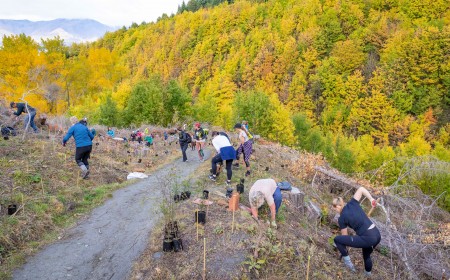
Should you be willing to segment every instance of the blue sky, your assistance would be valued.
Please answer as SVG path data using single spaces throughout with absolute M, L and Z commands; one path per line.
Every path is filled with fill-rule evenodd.
M 129 26 L 133 22 L 140 23 L 143 21 L 149 22 L 154 21 L 165 12 L 167 14 L 176 13 L 178 5 L 182 4 L 183 0 L 0 0 L 0 19 L 26 19 L 34 21 L 41 20 L 50 20 L 60 18 L 65 18 L 72 19 L 76 18 L 87 19 L 93 19 L 105 24 L 112 26 Z

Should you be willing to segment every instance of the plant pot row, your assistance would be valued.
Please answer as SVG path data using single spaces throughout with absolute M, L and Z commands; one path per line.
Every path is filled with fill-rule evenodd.
M 183 192 L 180 194 L 175 194 L 174 197 L 174 201 L 176 202 L 180 202 L 178 201 L 189 199 L 191 195 L 191 192 L 189 191 L 185 191 L 187 192 Z

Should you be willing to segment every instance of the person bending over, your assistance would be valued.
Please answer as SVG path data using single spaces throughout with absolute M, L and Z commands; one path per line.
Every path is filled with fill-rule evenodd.
M 362 248 L 362 252 L 363 256 L 366 276 L 370 276 L 372 269 L 372 261 L 370 256 L 374 249 L 379 243 L 381 239 L 381 234 L 377 228 L 368 217 L 360 206 L 359 201 L 363 195 L 368 198 L 371 203 L 372 207 L 376 207 L 377 202 L 373 198 L 366 188 L 360 187 L 355 193 L 352 199 L 347 203 L 346 205 L 341 197 L 333 199 L 333 209 L 340 214 L 338 221 L 339 226 L 341 230 L 341 235 L 334 238 L 336 246 L 340 252 L 345 264 L 350 270 L 354 272 L 356 271 L 348 253 L 346 246 L 357 248 Z M 353 236 L 348 235 L 348 226 L 355 231 L 357 235 Z
M 14 115 L 19 116 L 23 113 L 27 114 L 26 115 L 24 119 L 24 128 L 26 129 L 29 122 L 30 127 L 33 129 L 35 133 L 38 133 L 38 129 L 35 124 L 34 119 L 36 115 L 36 109 L 32 107 L 25 103 L 19 103 L 11 102 L 10 105 L 11 108 L 16 109 L 16 112 L 13 112 Z
M 212 143 L 218 154 L 211 159 L 212 169 L 212 173 L 209 177 L 212 181 L 216 181 L 217 171 L 217 164 L 226 161 L 227 179 L 226 183 L 228 187 L 231 185 L 232 171 L 232 163 L 236 158 L 236 153 L 228 137 L 216 131 L 212 131 Z
M 88 159 L 90 158 L 90 154 L 92 150 L 92 141 L 95 135 L 88 129 L 87 124 L 85 120 L 81 120 L 81 121 L 71 126 L 64 138 L 62 142 L 63 146 L 65 146 L 70 137 L 74 136 L 76 146 L 75 159 L 82 172 L 82 178 L 87 179 L 89 172 L 89 166 Z
M 249 201 L 250 201 L 252 217 L 258 221 L 258 208 L 264 204 L 264 200 L 266 201 L 270 209 L 271 215 L 271 226 L 277 229 L 277 225 L 275 221 L 276 214 L 281 206 L 282 200 L 282 196 L 281 191 L 274 180 L 269 178 L 270 179 L 261 179 L 256 181 L 251 188 L 249 192 Z

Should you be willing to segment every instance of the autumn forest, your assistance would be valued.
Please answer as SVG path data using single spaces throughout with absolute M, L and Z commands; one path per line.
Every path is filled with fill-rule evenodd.
M 0 49 L 0 100 L 17 101 L 23 97 L 39 111 L 52 115 L 66 115 L 87 116 L 91 122 L 117 127 L 145 124 L 168 126 L 196 120 L 230 129 L 236 121 L 248 120 L 252 132 L 274 141 L 311 152 L 323 154 L 330 164 L 343 172 L 358 175 L 387 186 L 398 180 L 399 171 L 406 165 L 450 161 L 450 2 L 446 0 L 252 0 L 218 1 L 210 5 L 205 1 L 192 0 L 180 7 L 176 15 L 163 15 L 154 23 L 135 24 L 107 34 L 96 42 L 68 46 L 58 37 L 37 42 L 24 35 L 4 36 Z M 439 201 L 445 208 L 450 209 L 450 176 L 449 171 L 419 174 L 407 180 L 433 196 L 448 191 Z

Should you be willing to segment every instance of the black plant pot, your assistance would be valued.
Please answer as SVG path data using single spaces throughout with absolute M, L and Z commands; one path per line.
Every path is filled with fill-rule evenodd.
M 204 190 L 203 193 L 203 197 L 204 199 L 208 199 L 209 195 L 209 191 L 208 190 Z
M 241 194 L 244 192 L 244 185 L 243 184 L 239 184 L 235 187 L 237 187 L 237 192 Z
M 232 188 L 227 188 L 226 195 L 227 198 L 231 198 L 233 190 Z
M 267 167 L 266 166 L 265 171 L 269 171 L 269 167 Z
M 174 200 L 175 202 L 179 202 L 180 200 L 180 195 L 176 194 L 175 196 L 174 194 Z
M 182 192 L 181 195 L 181 200 L 185 200 L 190 198 L 191 193 L 188 191 L 184 192 Z
M 180 238 L 174 238 L 173 241 L 173 248 L 175 252 L 178 252 L 183 250 L 183 248 L 182 239 Z
M 8 215 L 12 215 L 16 213 L 17 211 L 17 206 L 16 204 L 12 204 L 8 206 Z
M 206 212 L 204 211 L 195 211 L 195 222 L 198 223 L 196 222 L 203 224 L 205 224 L 206 220 Z
M 169 252 L 173 250 L 174 244 L 174 243 L 172 239 L 164 239 L 163 242 L 163 251 L 165 252 Z
M 142 161 L 142 159 L 138 159 L 138 163 L 141 163 Z

